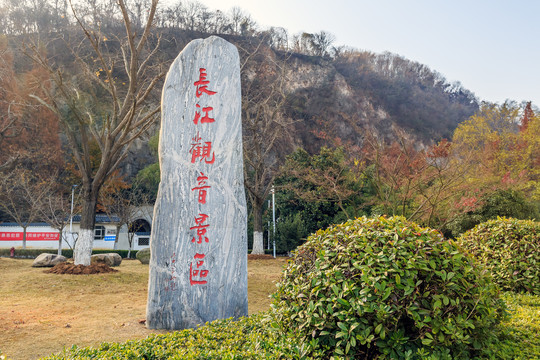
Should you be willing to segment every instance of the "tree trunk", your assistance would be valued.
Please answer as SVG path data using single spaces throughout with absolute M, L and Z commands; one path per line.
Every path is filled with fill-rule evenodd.
M 59 233 L 58 252 L 57 250 L 57 254 L 59 255 L 62 255 L 62 247 L 63 235 L 63 231 L 62 229 Z
M 90 266 L 91 255 L 93 246 L 94 237 L 95 217 L 98 192 L 87 189 L 85 185 L 84 194 L 84 199 L 81 217 L 80 230 L 77 242 L 76 241 L 74 252 L 74 261 L 75 265 L 79 265 Z
M 126 257 L 130 258 L 131 257 L 131 253 L 134 236 L 134 233 L 130 233 L 128 229 L 128 246 L 129 244 L 128 252 L 128 256 Z
M 25 249 L 26 249 L 26 240 L 27 232 L 27 228 L 25 225 L 23 228 L 23 239 L 22 248 Z
M 253 197 L 252 205 L 253 207 L 253 216 L 254 224 L 253 241 L 252 254 L 257 255 L 264 255 L 263 230 L 262 211 L 264 201 L 256 197 Z
M 121 226 L 117 225 L 116 228 L 116 232 L 114 246 L 114 250 L 117 250 L 118 245 L 119 237 Z

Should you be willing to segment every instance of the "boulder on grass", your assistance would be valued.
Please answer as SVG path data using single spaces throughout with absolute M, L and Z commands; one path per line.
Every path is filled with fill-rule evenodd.
M 149 264 L 151 252 L 150 254 L 150 248 L 145 248 L 140 250 L 139 250 L 136 255 L 136 258 L 143 264 Z
M 91 264 L 99 263 L 103 263 L 107 265 L 112 267 L 120 265 L 122 261 L 122 257 L 119 254 L 115 253 L 105 253 L 103 254 L 96 254 L 91 256 Z
M 66 260 L 68 259 L 64 256 L 55 254 L 43 253 L 38 256 L 37 256 L 32 264 L 32 267 L 52 267 L 60 263 L 68 261 Z

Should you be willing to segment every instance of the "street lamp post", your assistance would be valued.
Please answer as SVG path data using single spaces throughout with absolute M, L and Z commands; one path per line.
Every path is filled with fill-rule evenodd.
M 273 257 L 276 258 L 276 245 L 275 241 L 276 235 L 275 213 L 275 189 L 273 185 L 271 190 L 272 196 L 272 200 L 273 220 Z
M 72 223 L 73 217 L 74 199 L 74 191 L 77 186 L 78 185 L 72 185 L 71 204 L 70 221 L 70 232 L 73 242 L 73 238 Z
M 268 234 L 267 249 L 270 250 L 271 242 L 271 235 L 270 224 L 270 220 L 268 220 Z M 268 200 L 268 209 L 270 209 L 271 205 L 271 200 Z

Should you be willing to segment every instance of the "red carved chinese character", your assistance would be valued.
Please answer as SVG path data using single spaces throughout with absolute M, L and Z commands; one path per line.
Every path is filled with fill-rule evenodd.
M 206 69 L 204 68 L 200 68 L 199 71 L 200 72 L 199 79 L 198 81 L 194 82 L 194 85 L 197 86 L 196 92 L 196 96 L 199 98 L 202 94 L 203 92 L 209 95 L 213 95 L 217 93 L 214 91 L 208 90 L 207 85 L 209 82 L 206 78 L 207 74 L 206 73 Z
M 208 164 L 213 164 L 215 160 L 215 155 L 212 151 L 212 142 L 204 142 L 203 145 L 201 141 L 202 139 L 197 132 L 196 137 L 192 138 L 191 148 L 190 148 L 189 152 L 192 156 L 191 163 L 195 163 L 195 160 L 200 157 L 201 163 L 203 160 Z
M 207 193 L 206 189 L 210 188 L 210 187 L 207 183 L 208 177 L 204 175 L 205 174 L 201 172 L 199 177 L 197 177 L 197 186 L 191 189 L 192 191 L 197 190 L 198 192 L 198 202 L 202 204 L 206 204 L 206 199 Z
M 209 216 L 205 214 L 199 214 L 200 217 L 195 217 L 195 221 L 196 225 L 190 228 L 191 230 L 196 229 L 197 231 L 197 236 L 198 238 L 197 243 L 200 244 L 202 243 L 203 236 L 204 237 L 204 241 L 208 243 L 209 242 L 208 237 L 205 236 L 207 231 L 207 226 L 208 228 L 209 224 L 203 224 Z M 192 237 L 192 242 L 196 241 L 196 237 Z
M 165 263 L 171 274 L 167 281 L 165 288 L 165 291 L 172 291 L 176 290 L 176 282 L 177 276 L 175 263 L 176 261 L 176 253 L 173 253 L 172 257 L 170 259 L 170 265 L 168 261 Z
M 200 111 L 196 110 L 195 114 L 195 118 L 193 120 L 194 124 L 198 124 L 199 118 L 201 123 L 201 124 L 206 123 L 211 123 L 215 122 L 215 119 L 209 117 L 208 112 L 213 110 L 213 107 L 203 107 L 202 110 L 204 114 L 202 118 L 201 119 L 201 115 Z M 196 107 L 200 109 L 200 105 L 196 104 Z
M 198 269 L 204 264 L 203 258 L 204 260 L 205 255 L 196 253 L 193 259 L 197 259 L 196 264 L 196 269 L 193 269 L 193 263 L 190 263 L 190 285 L 200 285 L 205 284 L 208 282 L 205 280 L 194 280 L 193 277 L 195 277 L 206 278 L 209 272 L 208 270 L 202 270 Z

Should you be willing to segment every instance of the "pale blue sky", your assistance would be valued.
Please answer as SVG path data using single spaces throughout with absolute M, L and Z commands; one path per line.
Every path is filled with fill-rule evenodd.
M 540 106 L 540 0 L 516 0 L 510 1 L 488 0 L 298 0 L 199 0 L 213 10 L 229 11 L 232 6 L 238 6 L 251 15 L 261 28 L 280 25 L 291 33 L 327 31 L 336 36 L 336 45 L 345 45 L 378 53 L 389 51 L 426 65 L 439 72 L 450 81 L 459 81 L 482 100 L 501 103 L 506 99 L 521 101 L 525 100 L 532 101 L 536 106 Z

